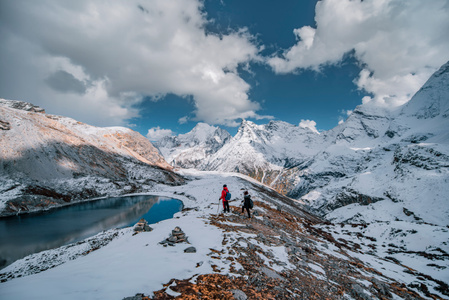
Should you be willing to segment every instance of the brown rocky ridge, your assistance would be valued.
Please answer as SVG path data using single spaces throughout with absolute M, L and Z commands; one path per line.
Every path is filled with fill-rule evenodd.
M 152 297 L 141 294 L 124 299 L 270 299 L 424 299 L 444 299 L 437 295 L 430 293 L 424 282 L 417 288 L 392 279 L 350 254 L 360 252 L 360 244 L 334 239 L 332 234 L 322 229 L 326 223 L 302 210 L 282 204 L 292 200 L 276 193 L 268 194 L 265 201 L 256 201 L 251 220 L 241 212 L 241 207 L 236 203 L 231 203 L 231 214 L 210 215 L 209 223 L 220 228 L 225 232 L 222 242 L 225 250 L 210 249 L 209 259 L 228 263 L 231 267 L 231 273 L 224 273 L 217 263 L 212 274 L 196 275 L 190 278 L 174 278 L 165 284 L 161 290 L 155 291 Z M 273 249 L 285 249 L 285 260 L 278 260 L 279 253 L 274 253 Z M 277 201 L 270 204 L 270 198 Z M 393 262 L 384 260 L 386 264 Z

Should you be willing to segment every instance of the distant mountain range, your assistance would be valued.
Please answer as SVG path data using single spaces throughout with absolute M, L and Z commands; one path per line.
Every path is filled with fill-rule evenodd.
M 368 216 L 360 212 L 346 210 L 340 214 L 331 212 L 354 203 L 365 205 L 379 202 L 378 207 L 389 202 L 401 213 L 391 212 L 391 218 L 422 220 L 429 223 L 446 224 L 449 219 L 449 117 L 449 62 L 435 73 L 407 104 L 392 111 L 367 104 L 357 107 L 345 122 L 331 130 L 319 133 L 308 128 L 304 128 L 279 121 L 272 121 L 265 125 L 257 125 L 249 121 L 243 121 L 236 135 L 232 137 L 225 131 L 219 128 L 200 123 L 189 133 L 173 137 L 167 137 L 155 144 L 170 164 L 175 167 L 212 171 L 238 172 L 252 177 L 291 197 L 299 200 L 317 213 L 339 221 L 350 220 L 363 223 Z

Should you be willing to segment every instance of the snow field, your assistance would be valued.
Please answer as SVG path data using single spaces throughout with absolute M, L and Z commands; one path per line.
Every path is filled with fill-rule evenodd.
M 74 255 L 67 255 L 61 265 L 39 273 L 11 280 L 0 284 L 0 299 L 54 299 L 58 298 L 71 299 L 120 299 L 140 292 L 151 295 L 153 291 L 161 289 L 163 284 L 173 278 L 186 279 L 196 275 L 213 273 L 215 268 L 223 274 L 238 275 L 230 273 L 231 264 L 226 260 L 212 258 L 214 252 L 222 252 L 224 256 L 231 256 L 222 244 L 224 238 L 236 240 L 240 237 L 229 233 L 225 236 L 222 230 L 212 225 L 205 219 L 217 213 L 218 198 L 221 194 L 222 184 L 227 183 L 235 200 L 247 188 L 238 177 L 203 174 L 191 171 L 189 176 L 195 175 L 197 179 L 184 186 L 169 187 L 160 185 L 156 187 L 155 195 L 172 197 L 182 200 L 185 208 L 194 208 L 175 214 L 174 218 L 149 225 L 155 230 L 134 235 L 132 228 L 117 230 L 120 234 L 107 245 L 86 255 L 73 259 Z M 185 232 L 190 244 L 184 243 L 177 244 L 173 247 L 165 247 L 158 243 L 168 237 L 177 225 Z M 21 265 L 26 264 L 28 257 L 14 263 L 1 271 L 19 270 Z M 197 253 L 184 253 L 184 249 L 194 245 Z M 86 248 L 80 246 L 68 251 L 83 252 Z M 47 251 L 57 255 L 63 248 Z M 235 261 L 232 266 L 237 270 L 242 267 Z M 286 260 L 286 256 L 278 255 L 279 259 Z M 240 205 L 240 200 L 230 205 Z M 220 203 L 220 213 L 222 208 Z M 274 253 L 279 251 L 274 249 Z

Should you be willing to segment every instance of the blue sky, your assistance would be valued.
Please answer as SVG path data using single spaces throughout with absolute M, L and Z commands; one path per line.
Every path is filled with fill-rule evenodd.
M 256 62 L 251 64 L 250 71 L 240 70 L 240 76 L 252 86 L 248 94 L 252 100 L 261 104 L 260 114 L 270 116 L 275 120 L 280 120 L 297 125 L 303 120 L 313 120 L 317 123 L 316 127 L 320 130 L 327 130 L 336 126 L 339 121 L 347 117 L 346 112 L 361 104 L 361 100 L 367 93 L 359 90 L 353 81 L 360 71 L 356 61 L 349 56 L 337 65 L 327 66 L 320 71 L 302 70 L 294 74 L 275 74 L 268 65 Z M 278 51 L 291 47 L 296 41 L 293 29 L 305 26 L 315 26 L 314 16 L 317 0 L 307 1 L 283 1 L 281 10 L 271 1 L 259 1 L 255 0 L 241 1 L 226 1 L 206 0 L 204 9 L 209 19 L 214 20 L 207 28 L 209 32 L 220 33 L 246 28 L 256 37 L 258 43 L 266 47 L 261 53 L 266 56 L 272 55 Z M 194 111 L 193 102 L 171 94 L 163 101 L 142 103 L 145 110 L 150 116 L 153 112 L 161 118 L 150 120 L 133 119 L 139 131 L 144 132 L 149 128 L 156 127 L 170 129 L 178 134 L 188 132 L 195 126 L 196 122 L 191 122 L 180 124 L 176 121 L 184 116 L 187 111 Z M 239 128 L 222 125 L 218 125 L 234 135 Z M 267 123 L 270 119 L 261 119 L 247 118 L 259 124 Z
M 234 135 L 242 118 L 261 124 L 276 120 L 315 127 L 319 130 L 327 130 L 336 126 L 358 105 L 374 105 L 390 109 L 406 103 L 436 69 L 449 60 L 449 0 L 420 1 L 380 0 L 290 0 L 281 2 L 246 0 L 145 0 L 109 1 L 3 0 L 0 4 L 0 98 L 28 101 L 44 107 L 48 113 L 64 115 L 95 126 L 128 126 L 154 140 L 163 136 L 189 132 L 199 121 L 221 126 Z

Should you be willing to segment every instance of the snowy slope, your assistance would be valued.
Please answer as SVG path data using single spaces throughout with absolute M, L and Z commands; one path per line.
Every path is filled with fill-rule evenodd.
M 337 226 L 322 223 L 316 218 L 292 206 L 293 201 L 255 183 L 248 178 L 229 173 L 183 171 L 183 175 L 189 178 L 187 185 L 168 187 L 164 185 L 153 186 L 152 194 L 177 198 L 184 202 L 184 210 L 171 219 L 152 224 L 153 231 L 134 235 L 131 228 L 119 229 L 104 232 L 83 242 L 35 254 L 21 260 L 0 271 L 0 299 L 123 299 L 139 293 L 155 299 L 169 299 L 174 296 L 183 299 L 194 299 L 200 297 L 210 299 L 234 299 L 238 295 L 252 299 L 433 299 L 444 298 L 445 268 L 429 271 L 431 259 L 411 260 L 400 263 L 377 256 L 372 249 L 373 241 L 366 238 L 362 243 L 351 242 L 351 235 L 363 231 L 368 238 L 373 233 L 359 226 Z M 223 183 L 227 183 L 234 196 L 231 203 L 231 214 L 217 215 L 217 200 Z M 187 234 L 189 243 L 181 243 L 166 247 L 160 244 L 177 225 Z M 247 219 L 241 212 L 239 205 L 243 190 L 248 190 L 255 202 L 252 219 Z M 449 237 L 447 232 L 437 232 L 440 243 Z M 423 227 L 417 235 L 421 236 L 435 229 Z M 184 253 L 185 249 L 194 246 L 196 253 Z M 396 242 L 383 238 L 377 244 Z M 448 262 L 437 261 L 441 267 L 448 267 Z M 441 249 L 447 251 L 448 246 L 443 244 Z
M 449 218 L 449 138 L 448 132 L 449 124 L 448 110 L 449 104 L 449 65 L 447 64 L 432 76 L 419 92 L 402 108 L 388 115 L 384 113 L 377 116 L 371 111 L 368 119 L 365 111 L 353 114 L 340 128 L 336 128 L 337 134 L 336 142 L 322 153 L 316 156 L 309 168 L 310 178 L 304 178 L 300 191 L 306 186 L 311 192 L 300 196 L 312 207 L 326 213 L 332 211 L 330 216 L 341 221 L 351 219 L 356 222 L 368 222 L 373 219 L 373 214 L 368 210 L 360 209 L 349 214 L 348 209 L 353 209 L 354 205 L 338 211 L 333 211 L 352 202 L 357 203 L 368 204 L 380 201 L 371 207 L 385 205 L 385 213 L 375 214 L 376 218 L 388 220 L 401 219 L 418 219 L 432 224 L 447 225 Z M 339 175 L 331 178 L 322 186 L 316 186 L 326 169 Z M 361 109 L 367 110 L 372 109 L 368 106 Z
M 45 114 L 43 110 L 28 103 L 0 99 L 0 120 L 3 125 L 0 131 L 0 175 L 1 179 L 0 190 L 0 213 L 24 211 L 65 203 L 75 199 L 90 198 L 116 192 L 119 186 L 127 186 L 131 190 L 138 188 L 136 180 L 144 180 L 140 183 L 151 184 L 148 180 L 174 182 L 178 180 L 170 171 L 170 167 L 152 144 L 138 133 L 123 127 L 100 128 L 81 123 L 69 118 Z

